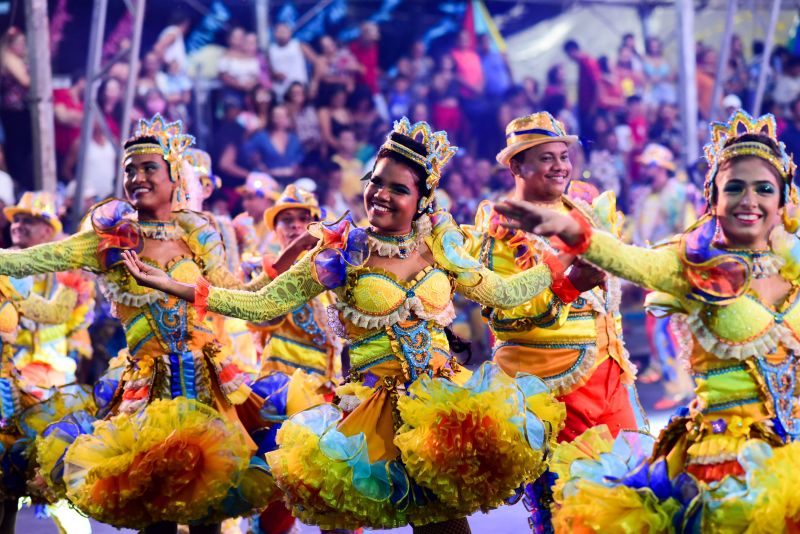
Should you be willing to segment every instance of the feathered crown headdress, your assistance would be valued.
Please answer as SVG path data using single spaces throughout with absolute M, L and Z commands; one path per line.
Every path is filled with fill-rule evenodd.
M 140 119 L 131 136 L 126 143 L 139 139 L 151 137 L 157 140 L 157 144 L 149 143 L 138 143 L 125 149 L 123 156 L 123 162 L 132 155 L 143 154 L 158 154 L 166 161 L 169 167 L 170 180 L 179 184 L 175 194 L 174 204 L 181 206 L 186 203 L 185 192 L 186 188 L 183 180 L 181 168 L 185 161 L 188 148 L 194 144 L 195 140 L 194 136 L 183 132 L 183 124 L 180 120 L 169 123 L 158 113 L 150 120 Z
M 704 146 L 704 151 L 709 167 L 704 186 L 705 199 L 710 203 L 715 178 L 721 165 L 726 161 L 738 156 L 751 156 L 760 158 L 773 166 L 781 177 L 786 188 L 787 200 L 796 201 L 796 193 L 793 184 L 793 178 L 796 167 L 783 142 L 779 141 L 777 137 L 777 128 L 775 118 L 772 114 L 765 114 L 756 119 L 743 110 L 739 109 L 732 114 L 727 122 L 714 122 L 709 125 L 710 142 Z M 746 134 L 765 135 L 775 142 L 779 149 L 780 155 L 776 155 L 770 147 L 757 141 L 748 141 L 725 146 L 730 140 Z
M 436 189 L 440 181 L 443 168 L 456 153 L 459 148 L 450 144 L 446 131 L 433 131 L 427 122 L 421 121 L 412 125 L 408 118 L 404 117 L 398 121 L 395 121 L 393 129 L 382 147 L 398 153 L 422 166 L 427 172 L 426 184 L 430 193 L 420 201 L 420 211 L 425 211 L 432 203 Z M 428 155 L 424 156 L 391 139 L 391 133 L 398 133 L 411 138 L 425 146 Z

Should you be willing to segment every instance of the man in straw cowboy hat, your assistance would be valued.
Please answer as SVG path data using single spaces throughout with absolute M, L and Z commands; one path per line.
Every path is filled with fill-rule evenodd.
M 51 392 L 50 388 L 74 382 L 76 378 L 77 361 L 79 357 L 90 358 L 92 353 L 88 330 L 94 308 L 94 285 L 84 275 L 77 272 L 37 275 L 32 281 L 32 293 L 48 301 L 53 317 L 69 315 L 69 321 L 53 324 L 22 319 L 14 345 L 14 365 L 23 377 L 26 391 L 40 399 L 46 398 Z M 16 205 L 4 208 L 4 214 L 11 223 L 11 238 L 14 247 L 23 249 L 53 241 L 62 232 L 62 225 L 58 217 L 54 197 L 48 192 L 26 192 Z M 68 309 L 69 313 L 60 313 L 64 308 Z
M 571 441 L 591 427 L 606 425 L 614 436 L 623 429 L 634 430 L 647 427 L 634 387 L 635 372 L 622 341 L 621 316 L 619 312 L 619 282 L 593 266 L 562 253 L 549 240 L 504 226 L 505 219 L 495 211 L 493 203 L 485 200 L 478 208 L 474 227 L 468 227 L 473 252 L 488 268 L 506 276 L 534 267 L 547 254 L 558 254 L 562 263 L 569 266 L 562 277 L 554 279 L 550 288 L 527 303 L 509 310 L 484 309 L 483 313 L 495 338 L 493 359 L 507 374 L 514 376 L 520 372 L 533 374 L 545 381 L 565 407 L 567 414 L 564 428 L 558 434 L 558 441 Z M 600 194 L 589 184 L 569 181 L 572 168 L 568 149 L 578 141 L 577 136 L 567 134 L 563 125 L 547 112 L 539 112 L 512 120 L 506 128 L 506 146 L 495 159 L 510 170 L 516 182 L 512 197 L 565 212 L 573 206 L 592 216 L 595 223 L 615 232 L 619 226 L 613 193 Z M 531 525 L 546 526 L 548 522 L 552 475 L 546 474 L 525 489 L 523 502 L 531 512 Z
M 621 317 L 619 311 L 619 282 L 593 266 L 560 253 L 553 242 L 524 232 L 508 230 L 491 202 L 485 201 L 479 207 L 473 232 L 474 251 L 488 267 L 506 276 L 533 267 L 547 251 L 558 255 L 567 268 L 565 276 L 554 281 L 551 288 L 524 305 L 510 310 L 486 309 L 484 314 L 496 339 L 493 354 L 495 362 L 510 375 L 523 372 L 534 374 L 543 379 L 567 407 L 566 427 L 559 434 L 559 441 L 570 441 L 591 427 L 606 424 L 615 436 L 621 429 L 636 429 L 646 425 L 639 409 L 633 385 L 635 374 L 622 340 Z M 569 206 L 574 206 L 592 216 L 595 223 L 616 231 L 618 226 L 613 194 L 598 195 L 592 186 L 581 182 L 570 183 L 571 166 L 569 148 L 577 142 L 577 136 L 568 135 L 562 124 L 545 111 L 514 119 L 506 128 L 507 146 L 497 156 L 497 161 L 509 168 L 516 182 L 513 197 L 566 212 Z

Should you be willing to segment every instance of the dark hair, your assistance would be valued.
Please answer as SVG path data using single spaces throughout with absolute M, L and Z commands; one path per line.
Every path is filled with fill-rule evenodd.
M 559 81 L 558 78 L 559 71 L 561 68 L 561 64 L 554 64 L 548 69 L 547 74 L 547 84 L 555 84 Z
M 452 328 L 448 326 L 444 330 L 451 352 L 459 354 L 466 352 L 467 356 L 465 360 L 459 363 L 464 364 L 469 363 L 472 357 L 471 343 L 469 341 L 465 340 L 453 332 Z
M 568 53 L 574 51 L 579 51 L 580 47 L 576 41 L 570 39 L 564 43 L 563 48 L 564 52 Z
M 763 41 L 758 40 L 754 40 L 752 44 L 752 51 L 753 55 L 762 55 L 765 49 L 765 45 Z
M 412 171 L 417 179 L 417 186 L 420 196 L 427 196 L 430 192 L 427 186 L 427 171 L 422 165 L 391 149 L 383 147 L 379 150 L 376 158 L 376 162 L 382 159 L 389 159 L 405 166 Z M 396 132 L 392 132 L 389 138 L 393 141 L 424 157 L 427 157 L 427 149 L 423 144 L 410 137 Z
M 728 148 L 743 143 L 759 143 L 766 146 L 775 157 L 781 160 L 781 152 L 777 142 L 765 134 L 760 133 L 756 134 L 750 133 L 737 136 L 731 139 L 725 143 L 724 148 Z M 728 166 L 735 162 L 748 158 L 757 158 L 757 156 L 743 154 L 734 156 L 724 162 L 720 167 L 720 169 Z M 717 188 L 714 182 L 711 189 L 711 204 L 715 204 L 717 200 Z M 783 186 L 783 179 L 772 165 L 768 166 L 778 180 L 779 186 Z M 780 195 L 780 206 L 782 207 L 786 200 L 784 187 L 779 187 Z M 714 179 L 716 182 L 716 175 Z

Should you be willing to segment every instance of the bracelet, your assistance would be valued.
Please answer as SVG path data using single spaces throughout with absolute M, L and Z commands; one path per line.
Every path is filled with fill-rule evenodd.
M 580 293 L 566 276 L 568 272 L 572 269 L 572 264 L 565 270 L 559 259 L 555 255 L 546 253 L 543 258 L 543 262 L 550 268 L 552 277 L 550 289 L 563 303 L 568 304 L 575 301 L 580 295 Z

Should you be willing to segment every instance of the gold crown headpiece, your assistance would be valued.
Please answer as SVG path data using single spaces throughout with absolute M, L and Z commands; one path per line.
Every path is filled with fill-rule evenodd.
M 395 122 L 393 129 L 382 147 L 398 153 L 420 165 L 427 171 L 426 184 L 430 193 L 420 202 L 420 211 L 424 211 L 431 203 L 440 180 L 442 171 L 451 158 L 457 153 L 458 147 L 450 145 L 446 131 L 433 131 L 427 122 L 421 121 L 412 125 L 406 116 Z M 411 138 L 423 144 L 426 148 L 427 156 L 422 155 L 391 139 L 391 133 L 398 133 Z
M 772 114 L 765 114 L 756 119 L 743 110 L 739 109 L 732 114 L 727 122 L 712 122 L 709 127 L 711 141 L 704 146 L 704 151 L 709 167 L 704 186 L 704 194 L 707 201 L 711 203 L 711 194 L 715 178 L 721 165 L 726 161 L 738 156 L 751 156 L 760 158 L 774 167 L 781 177 L 787 190 L 786 200 L 795 200 L 796 192 L 792 182 L 796 167 L 791 157 L 786 150 L 785 144 L 777 139 L 777 128 L 775 118 Z M 776 143 L 780 152 L 778 157 L 770 147 L 757 141 L 737 143 L 731 146 L 725 146 L 730 140 L 746 134 L 766 135 Z

